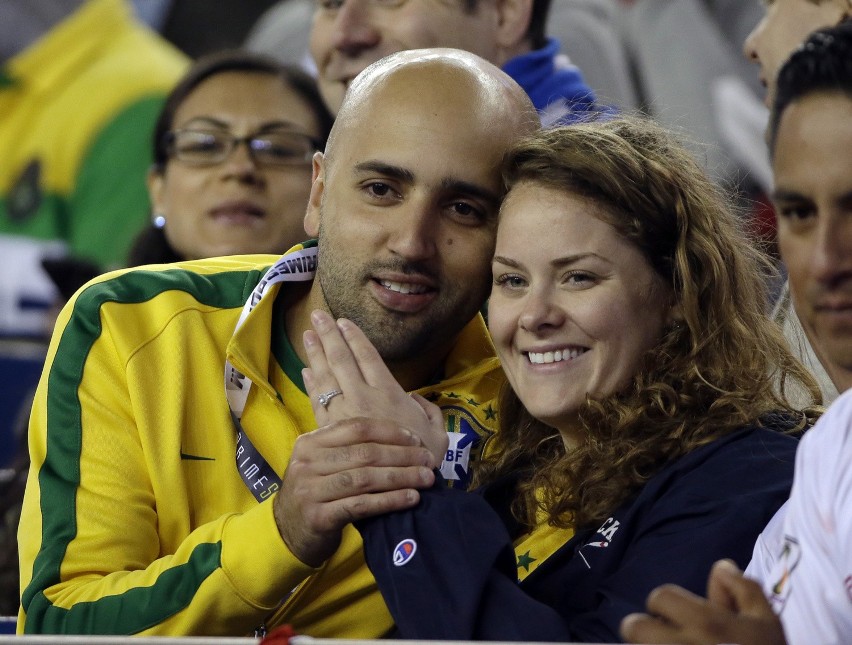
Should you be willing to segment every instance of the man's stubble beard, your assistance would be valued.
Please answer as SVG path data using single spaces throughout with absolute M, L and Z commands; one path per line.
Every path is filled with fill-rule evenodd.
M 409 314 L 389 311 L 369 296 L 367 283 L 379 269 L 391 269 L 396 272 L 427 274 L 444 290 L 446 283 L 434 272 L 400 262 L 395 264 L 374 262 L 356 269 L 350 266 L 334 269 L 329 267 L 341 256 L 332 250 L 329 258 L 329 246 L 321 244 L 326 253 L 320 252 L 316 277 L 319 283 L 323 298 L 334 319 L 345 318 L 357 324 L 387 363 L 413 360 L 429 351 L 442 351 L 470 321 L 480 308 L 481 303 L 471 303 L 461 299 L 454 301 L 439 296 L 426 310 L 415 314 Z M 481 299 L 483 303 L 488 291 L 484 288 Z
M 385 361 L 392 362 L 409 360 L 446 341 L 446 335 L 440 333 L 438 325 L 447 326 L 447 316 L 452 317 L 452 312 L 445 313 L 447 303 L 436 301 L 429 311 L 416 314 L 406 314 L 387 310 L 368 296 L 366 283 L 371 279 L 366 276 L 371 274 L 369 267 L 360 275 L 353 275 L 351 271 L 324 271 L 321 258 L 317 273 L 322 294 L 331 314 L 335 319 L 344 318 L 351 320 L 363 331 Z

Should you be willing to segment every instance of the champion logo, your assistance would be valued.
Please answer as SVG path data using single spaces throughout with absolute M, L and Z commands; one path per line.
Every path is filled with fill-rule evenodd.
M 416 542 L 412 539 L 405 539 L 397 544 L 393 551 L 392 559 L 395 566 L 403 566 L 409 562 L 412 559 L 416 552 L 417 547 Z

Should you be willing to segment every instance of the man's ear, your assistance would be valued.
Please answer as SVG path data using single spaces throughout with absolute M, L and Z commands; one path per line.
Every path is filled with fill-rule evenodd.
M 148 171 L 146 177 L 146 184 L 153 212 L 158 214 L 165 215 L 164 207 L 164 175 L 153 166 L 151 166 Z
M 532 15 L 533 0 L 497 0 L 498 22 L 496 41 L 499 47 L 509 53 L 508 59 L 515 56 L 514 50 L 524 43 Z
M 319 232 L 320 216 L 320 208 L 324 189 L 325 177 L 325 158 L 322 152 L 317 151 L 312 158 L 312 185 L 308 204 L 304 221 L 304 227 L 307 234 L 311 237 L 317 237 Z

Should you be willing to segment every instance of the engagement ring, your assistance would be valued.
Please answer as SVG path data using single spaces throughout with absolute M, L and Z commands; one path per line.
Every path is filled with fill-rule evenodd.
M 317 399 L 320 405 L 326 408 L 332 398 L 338 395 L 343 394 L 343 392 L 335 389 L 323 394 L 318 395 Z

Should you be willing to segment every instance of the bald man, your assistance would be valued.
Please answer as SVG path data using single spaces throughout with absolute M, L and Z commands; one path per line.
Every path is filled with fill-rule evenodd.
M 323 155 L 314 158 L 313 188 L 304 226 L 316 239 L 293 248 L 284 258 L 248 255 L 106 274 L 81 290 L 60 316 L 29 427 L 32 463 L 19 535 L 23 590 L 19 632 L 244 635 L 290 622 L 299 633 L 322 637 L 374 638 L 393 625 L 365 563 L 353 520 L 414 505 L 438 466 L 453 486 L 466 486 L 467 468 L 496 427 L 496 396 L 503 378 L 478 311 L 488 293 L 498 205 L 504 193 L 498 167 L 506 147 L 538 126 L 537 114 L 522 89 L 497 68 L 474 55 L 454 50 L 423 50 L 398 53 L 374 64 L 353 82 Z M 311 401 L 305 394 L 303 333 L 316 322 L 315 309 L 355 320 L 366 332 L 403 386 L 437 403 L 443 412 L 441 438 L 414 436 L 405 426 L 413 399 L 403 393 L 396 422 L 343 421 L 317 430 L 312 405 L 334 417 L 335 406 L 345 406 L 346 393 L 332 390 Z

